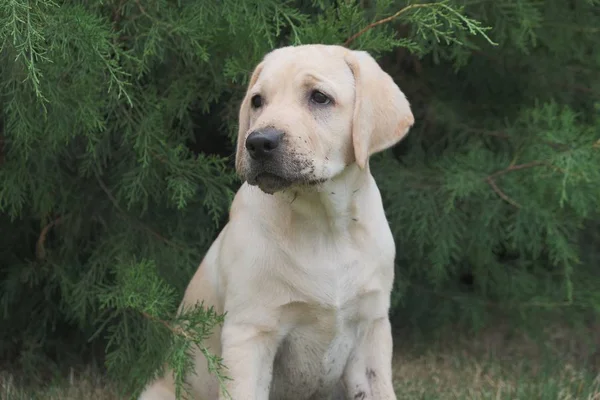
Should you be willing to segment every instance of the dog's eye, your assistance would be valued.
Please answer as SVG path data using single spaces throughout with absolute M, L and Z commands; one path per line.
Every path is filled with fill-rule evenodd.
M 253 108 L 258 108 L 262 106 L 263 102 L 262 97 L 259 95 L 254 95 L 251 99 L 251 104 Z
M 316 103 L 319 104 L 327 104 L 331 102 L 330 98 L 326 95 L 319 91 L 316 90 L 311 93 L 311 100 Z

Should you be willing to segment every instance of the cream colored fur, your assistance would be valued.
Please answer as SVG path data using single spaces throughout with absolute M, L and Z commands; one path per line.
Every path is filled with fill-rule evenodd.
M 255 70 L 240 108 L 236 170 L 245 181 L 256 169 L 245 148 L 245 140 L 251 132 L 269 126 L 285 132 L 282 159 L 281 176 L 295 177 L 289 185 L 269 194 L 262 191 L 260 180 L 253 186 L 246 181 L 235 196 L 230 213 L 230 219 L 209 250 L 186 290 L 182 305 L 190 306 L 201 302 L 227 314 L 224 324 L 206 343 L 209 351 L 222 356 L 229 378 L 227 389 L 234 400 L 291 400 L 328 399 L 333 394 L 340 399 L 395 399 L 392 382 L 392 338 L 388 313 L 394 274 L 395 245 L 384 211 L 379 191 L 369 169 L 368 156 L 392 146 L 404 137 L 414 122 L 408 101 L 395 83 L 366 52 L 352 51 L 339 46 L 306 45 L 278 49 L 268 54 Z M 196 399 L 212 400 L 224 398 L 214 377 L 208 373 L 206 359 L 197 351 L 195 358 L 196 374 L 187 378 Z M 175 398 L 172 377 L 168 375 L 148 385 L 141 400 L 166 400 Z M 330 105 L 312 103 L 309 97 L 315 88 L 334 99 Z M 260 108 L 251 107 L 251 98 L 259 93 L 264 101 Z

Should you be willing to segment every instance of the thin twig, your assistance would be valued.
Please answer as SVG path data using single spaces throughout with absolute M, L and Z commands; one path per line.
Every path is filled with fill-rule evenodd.
M 0 165 L 2 165 L 4 161 L 4 146 L 5 140 L 4 142 L 4 137 L 1 131 L 0 132 Z
M 112 19 L 115 26 L 119 23 L 121 19 L 121 15 L 122 9 L 124 5 L 126 0 L 120 0 L 120 1 L 116 8 L 113 10 Z
M 143 311 L 139 312 L 146 318 L 153 321 L 157 322 L 161 324 L 171 331 L 173 333 L 177 335 L 182 336 L 186 339 L 192 341 L 193 341 L 194 338 L 186 331 L 180 327 L 175 327 L 170 324 L 166 321 L 159 318 L 153 316 Z
M 508 140 L 517 139 L 516 137 L 510 135 L 500 131 L 496 131 L 482 130 L 470 128 L 466 128 L 464 132 L 479 134 L 481 135 L 495 137 Z M 568 150 L 569 146 L 565 144 L 559 143 L 554 142 L 546 140 L 541 140 L 541 143 L 545 144 L 551 147 L 556 150 Z
M 524 169 L 545 165 L 546 164 L 540 161 L 533 161 L 531 162 L 522 164 L 512 165 L 502 170 L 496 172 L 491 175 L 490 176 L 494 178 L 501 175 L 511 172 L 519 170 Z
M 36 256 L 39 261 L 45 259 L 46 253 L 44 245 L 49 231 L 51 228 L 61 223 L 62 221 L 62 217 L 58 217 L 46 225 L 42 230 L 37 241 L 36 246 Z
M 115 208 L 129 220 L 139 227 L 145 230 L 157 238 L 165 243 L 174 247 L 180 250 L 185 250 L 185 248 L 171 241 L 149 227 L 140 221 L 128 215 L 120 206 L 116 198 L 112 194 L 106 185 L 100 178 L 97 174 L 96 178 L 100 186 L 114 206 Z
M 152 321 L 158 322 L 164 326 L 174 334 L 184 337 L 185 339 L 194 343 L 198 346 L 200 350 L 204 355 L 206 359 L 210 361 L 209 355 L 211 354 L 206 346 L 200 344 L 198 340 L 196 340 L 184 329 L 180 327 L 176 327 L 169 324 L 168 322 L 161 319 L 153 316 L 143 311 L 140 311 L 141 315 L 148 319 Z M 219 373 L 220 366 L 213 366 L 213 370 L 216 375 L 219 382 L 220 387 L 223 392 L 223 395 L 228 399 L 232 399 L 223 380 L 227 380 L 230 379 L 226 377 L 222 377 Z M 209 366 L 209 370 L 211 369 Z
M 497 194 L 504 200 L 510 204 L 517 208 L 521 208 L 521 207 L 517 202 L 513 200 L 500 189 L 497 185 L 493 177 L 489 176 L 485 179 L 488 183 Z
M 500 197 L 507 202 L 517 208 L 522 208 L 517 202 L 513 200 L 500 189 L 496 183 L 495 178 L 504 174 L 515 171 L 534 167 L 538 166 L 545 165 L 543 162 L 537 161 L 527 163 L 512 165 L 502 170 L 496 172 L 486 177 L 487 182 L 498 195 Z
M 360 36 L 371 29 L 382 24 L 389 22 L 395 19 L 409 10 L 417 8 L 428 7 L 435 3 L 425 3 L 423 4 L 413 4 L 405 7 L 396 13 L 391 16 L 382 19 L 370 24 L 356 33 L 350 37 L 344 42 L 344 46 L 348 46 L 352 42 Z
M 154 18 L 147 13 L 145 9 L 142 5 L 140 1 L 141 0 L 135 0 L 136 3 L 138 7 L 142 14 L 143 14 L 147 17 L 152 20 Z
M 540 161 L 534 161 L 526 163 L 510 165 L 510 166 L 502 170 L 496 172 L 489 176 L 494 177 L 495 177 L 511 172 L 524 169 L 545 165 L 545 163 Z

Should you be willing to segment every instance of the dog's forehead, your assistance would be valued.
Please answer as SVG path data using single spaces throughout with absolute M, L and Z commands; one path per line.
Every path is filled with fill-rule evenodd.
M 335 46 L 307 46 L 289 47 L 278 49 L 270 53 L 265 57 L 262 71 L 259 77 L 259 82 L 266 83 L 265 81 L 280 82 L 290 82 L 298 78 L 303 78 L 307 76 L 311 76 L 317 79 L 322 78 L 330 82 L 342 84 L 347 83 L 352 77 L 351 71 L 345 60 L 344 55 L 347 50 L 339 48 Z

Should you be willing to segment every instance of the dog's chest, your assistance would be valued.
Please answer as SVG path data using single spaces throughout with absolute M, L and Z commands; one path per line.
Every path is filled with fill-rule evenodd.
M 272 392 L 270 399 L 274 400 L 278 399 L 301 400 L 316 398 L 329 398 L 325 396 L 331 393 L 339 382 L 349 357 L 362 335 L 366 322 L 348 317 L 342 313 L 330 310 L 314 313 L 310 318 L 307 314 L 306 319 L 314 318 L 312 323 L 307 321 L 291 328 L 280 345 L 274 364 Z
M 348 249 L 344 252 L 323 254 L 316 249 L 302 260 L 304 268 L 299 265 L 286 271 L 285 278 L 290 286 L 290 297 L 294 300 L 284 308 L 283 317 L 286 332 L 275 359 L 272 393 L 271 400 L 281 399 L 298 400 L 320 398 L 331 392 L 339 382 L 351 354 L 363 337 L 365 332 L 372 320 L 381 314 L 385 315 L 387 309 L 385 292 L 380 284 L 380 274 L 356 250 Z
M 368 243 L 370 239 L 366 238 L 360 242 L 348 239 L 334 241 L 325 239 L 312 241 L 310 237 L 304 243 L 300 241 L 295 243 L 296 250 L 287 252 L 287 257 L 282 257 L 284 264 L 279 266 L 275 271 L 269 271 L 279 276 L 278 280 L 290 289 L 291 297 L 295 300 L 305 301 L 311 304 L 322 306 L 324 314 L 334 309 L 336 318 L 343 318 L 349 307 L 354 307 L 356 302 L 368 291 L 378 286 L 377 279 L 382 273 L 380 266 L 386 264 L 384 256 L 376 250 L 378 246 Z

